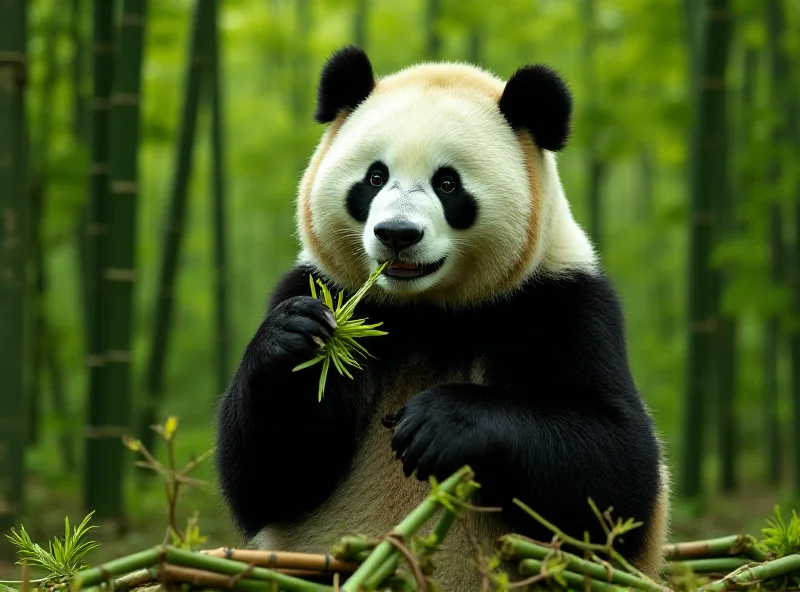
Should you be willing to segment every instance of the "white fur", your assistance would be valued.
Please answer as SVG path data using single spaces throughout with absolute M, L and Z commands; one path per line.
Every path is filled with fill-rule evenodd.
M 407 293 L 434 300 L 450 300 L 474 304 L 476 300 L 500 297 L 533 273 L 595 268 L 596 258 L 590 242 L 572 216 L 559 179 L 554 154 L 531 147 L 530 155 L 499 111 L 496 98 L 475 89 L 475 80 L 500 94 L 503 82 L 470 65 L 417 65 L 429 72 L 439 69 L 454 79 L 447 87 L 428 83 L 422 76 L 416 82 L 411 68 L 395 75 L 408 78 L 400 84 L 387 77 L 361 106 L 346 118 L 333 137 L 314 173 L 310 187 L 311 231 L 337 263 L 333 270 L 309 246 L 308 228 L 299 227 L 303 249 L 299 261 L 312 264 L 334 278 L 355 287 L 387 257 L 374 233 L 375 224 L 387 220 L 411 220 L 424 228 L 424 238 L 402 257 L 416 263 L 430 263 L 446 257 L 445 265 L 437 272 L 412 282 L 399 282 L 383 276 L 377 285 L 392 298 Z M 477 223 L 465 230 L 454 230 L 445 221 L 444 210 L 431 185 L 431 177 L 443 165 L 456 169 L 466 190 L 478 201 Z M 372 204 L 366 225 L 354 220 L 346 210 L 346 197 L 350 187 L 364 178 L 370 165 L 379 159 L 389 168 L 389 179 Z M 532 254 L 528 238 L 529 221 L 532 215 L 541 216 Z M 534 196 L 527 167 L 534 167 L 540 190 Z M 523 277 L 508 277 L 522 260 L 526 266 Z M 359 277 L 342 278 L 344 269 L 356 269 Z

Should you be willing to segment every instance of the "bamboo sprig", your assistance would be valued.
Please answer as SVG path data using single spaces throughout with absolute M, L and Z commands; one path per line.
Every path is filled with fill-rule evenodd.
M 605 544 L 594 543 L 582 541 L 568 535 L 545 519 L 517 498 L 513 498 L 513 502 L 560 538 L 563 542 L 585 551 L 605 553 L 630 573 L 649 583 L 654 584 L 653 580 L 636 568 L 613 547 L 614 538 L 642 524 L 641 522 L 635 522 L 628 520 L 624 522 L 620 521 L 612 529 L 608 529 L 606 523 L 601 520 L 603 527 L 607 534 L 607 539 Z M 596 510 L 594 503 L 590 501 L 590 505 Z
M 331 551 L 331 554 L 339 560 L 362 562 L 380 541 L 364 536 L 355 536 L 349 535 L 341 538 Z
M 705 585 L 699 588 L 697 592 L 718 592 L 740 588 L 748 584 L 774 579 L 796 573 L 800 574 L 800 554 L 794 554 L 788 556 L 759 564 L 752 567 L 747 567 L 714 582 Z
M 506 560 L 518 560 L 533 559 L 544 561 L 550 556 L 554 556 L 564 561 L 568 570 L 600 580 L 651 592 L 669 592 L 669 588 L 652 582 L 647 582 L 636 576 L 615 568 L 583 559 L 571 553 L 542 546 L 512 534 L 499 537 L 497 544 L 502 558 Z
M 441 492 L 453 493 L 459 483 L 473 480 L 474 474 L 470 466 L 465 466 L 440 484 L 434 487 L 426 499 L 413 510 L 395 527 L 390 535 L 398 537 L 402 540 L 410 540 L 423 525 L 442 507 L 442 497 Z M 359 592 L 374 571 L 378 570 L 397 550 L 387 539 L 378 544 L 369 556 L 353 575 L 346 580 L 342 588 L 342 592 Z
M 376 330 L 383 322 L 365 326 L 366 319 L 352 319 L 355 307 L 375 283 L 391 261 L 387 261 L 375 270 L 361 287 L 347 302 L 343 304 L 344 293 L 340 290 L 335 306 L 333 298 L 327 286 L 319 278 L 315 281 L 320 287 L 324 303 L 333 312 L 336 326 L 333 333 L 323 345 L 319 354 L 312 359 L 294 367 L 292 371 L 298 371 L 322 362 L 322 369 L 319 382 L 318 401 L 322 399 L 329 369 L 332 364 L 341 375 L 353 378 L 346 366 L 362 369 L 355 357 L 355 353 L 364 358 L 373 356 L 356 340 L 365 337 L 387 335 L 385 331 Z M 313 276 L 309 275 L 311 293 L 314 298 L 318 298 Z
M 741 534 L 722 537 L 706 540 L 685 542 L 666 545 L 664 549 L 665 558 L 669 561 L 688 559 L 696 559 L 743 555 L 755 561 L 761 562 L 767 559 L 766 554 L 752 535 Z
M 96 542 L 89 540 L 83 540 L 89 531 L 97 527 L 88 525 L 95 511 L 92 511 L 76 526 L 71 531 L 68 516 L 65 520 L 65 528 L 63 541 L 56 537 L 50 542 L 48 551 L 32 541 L 24 526 L 20 526 L 19 533 L 12 528 L 11 533 L 5 535 L 10 542 L 17 547 L 18 560 L 16 564 L 38 566 L 48 571 L 48 575 L 42 582 L 59 578 L 67 578 L 83 567 L 83 558 L 89 552 L 99 546 Z

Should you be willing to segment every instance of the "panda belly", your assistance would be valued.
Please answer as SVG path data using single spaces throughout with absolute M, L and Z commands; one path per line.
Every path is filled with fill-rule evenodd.
M 249 543 L 252 548 L 327 554 L 344 535 L 362 534 L 377 538 L 387 534 L 430 493 L 430 485 L 404 475 L 401 463 L 395 459 L 391 446 L 392 432 L 380 424 L 380 418 L 395 411 L 405 400 L 426 388 L 446 382 L 481 382 L 480 364 L 476 363 L 463 371 L 436 372 L 420 361 L 416 360 L 403 366 L 402 371 L 392 373 L 392 378 L 376 377 L 382 386 L 380 401 L 353 461 L 350 472 L 344 476 L 339 486 L 323 504 L 295 524 L 264 527 Z M 433 577 L 443 592 L 467 592 L 481 590 L 474 545 L 467 538 L 464 527 L 456 522 L 433 559 L 435 570 Z M 491 553 L 493 542 L 506 531 L 493 514 L 472 512 L 465 515 L 484 556 Z M 424 536 L 430 532 L 435 519 L 417 534 Z

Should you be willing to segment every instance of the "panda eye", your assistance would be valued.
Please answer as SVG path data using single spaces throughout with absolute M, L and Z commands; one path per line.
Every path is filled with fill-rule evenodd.
M 440 189 L 445 193 L 450 193 L 456 189 L 456 185 L 451 179 L 445 179 L 440 185 Z
M 384 176 L 381 172 L 372 172 L 370 176 L 370 184 L 375 187 L 379 187 L 383 185 L 384 181 L 385 181 Z

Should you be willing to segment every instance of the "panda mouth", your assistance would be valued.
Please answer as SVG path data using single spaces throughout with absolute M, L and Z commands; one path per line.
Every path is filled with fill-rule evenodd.
M 398 280 L 408 280 L 417 279 L 431 274 L 439 270 L 444 264 L 446 258 L 444 258 L 432 263 L 414 263 L 394 260 L 383 272 L 383 275 Z

